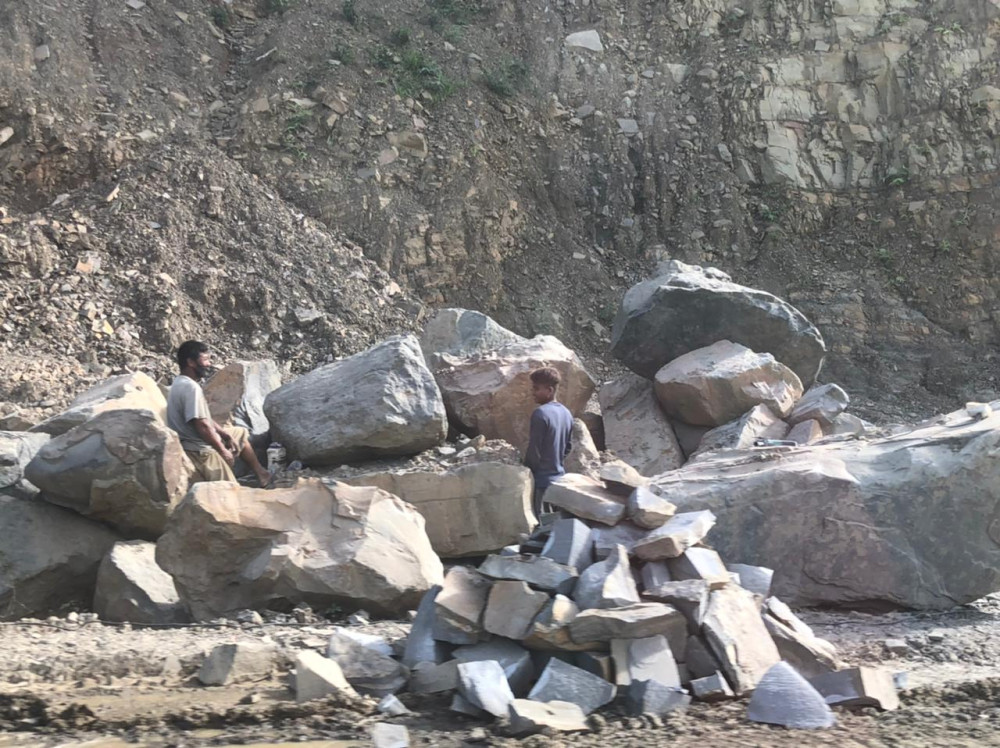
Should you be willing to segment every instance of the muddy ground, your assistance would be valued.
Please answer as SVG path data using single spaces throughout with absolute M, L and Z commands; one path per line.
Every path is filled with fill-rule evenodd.
M 165 629 L 78 623 L 66 620 L 2 625 L 0 633 L 0 746 L 81 746 L 113 748 L 126 744 L 150 746 L 211 746 L 282 743 L 318 746 L 367 745 L 371 724 L 384 720 L 407 725 L 413 746 L 495 745 L 556 748 L 563 745 L 636 747 L 667 740 L 671 746 L 894 746 L 910 748 L 1000 745 L 1000 594 L 952 611 L 935 614 L 899 613 L 880 615 L 807 611 L 801 614 L 817 633 L 835 643 L 849 664 L 878 664 L 908 675 L 901 710 L 890 713 L 838 710 L 839 726 L 827 731 L 803 732 L 752 724 L 745 719 L 745 700 L 719 705 L 693 705 L 687 712 L 662 719 L 630 716 L 614 706 L 591 718 L 592 733 L 571 736 L 539 735 L 519 740 L 505 736 L 503 726 L 449 713 L 446 697 L 401 696 L 413 713 L 392 719 L 379 715 L 372 700 L 347 703 L 332 700 L 296 705 L 287 672 L 255 682 L 216 688 L 199 686 L 195 676 L 204 652 L 221 642 L 270 640 L 290 652 L 304 648 L 324 648 L 328 631 L 340 622 L 322 620 L 296 625 L 234 623 Z M 405 637 L 407 623 L 386 621 L 361 626 L 392 641 Z M 904 639 L 907 652 L 893 655 L 885 646 L 886 639 Z

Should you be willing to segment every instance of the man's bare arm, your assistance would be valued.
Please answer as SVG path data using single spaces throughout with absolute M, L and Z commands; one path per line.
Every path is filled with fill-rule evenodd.
M 234 463 L 234 456 L 231 450 L 225 445 L 213 423 L 210 419 L 192 419 L 191 423 L 201 438 L 216 450 L 230 466 Z

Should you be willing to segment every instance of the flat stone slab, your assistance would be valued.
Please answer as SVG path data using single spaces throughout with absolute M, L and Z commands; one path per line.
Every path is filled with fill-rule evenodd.
M 542 556 L 526 555 L 510 556 L 490 555 L 478 568 L 481 575 L 497 580 L 522 581 L 536 588 L 569 595 L 575 586 L 579 575 L 575 568 L 558 563 L 549 558 Z
M 553 657 L 546 666 L 528 697 L 531 701 L 546 702 L 561 700 L 573 703 L 580 707 L 584 714 L 588 714 L 613 700 L 617 692 L 616 686 L 593 674 Z
M 761 678 L 752 696 L 748 707 L 747 716 L 751 721 L 774 724 L 797 729 L 820 729 L 835 726 L 836 719 L 823 697 L 810 683 L 785 662 L 778 662 Z
M 723 672 L 737 694 L 742 694 L 754 689 L 766 671 L 781 659 L 777 648 L 767 631 L 752 594 L 733 585 L 712 591 L 703 623 L 704 635 L 711 649 L 722 665 Z
M 740 586 L 756 595 L 766 598 L 770 597 L 771 587 L 774 571 L 766 567 L 743 564 L 726 564 L 727 570 L 740 576 Z
M 654 680 L 634 681 L 628 687 L 626 698 L 629 709 L 633 714 L 646 714 L 660 716 L 671 712 L 685 709 L 691 702 L 691 696 L 681 688 L 663 684 Z
M 519 736 L 534 734 L 546 728 L 562 732 L 587 731 L 586 715 L 578 704 L 564 701 L 541 702 L 525 699 L 516 699 L 510 704 L 509 713 L 512 733 Z
M 635 682 L 654 681 L 662 685 L 679 689 L 681 685 L 681 679 L 675 658 L 665 636 L 659 635 L 640 639 L 611 641 L 611 652 L 615 665 L 615 683 L 620 687 L 626 687 Z
M 730 573 L 718 553 L 712 549 L 700 547 L 691 547 L 678 557 L 668 559 L 667 563 L 672 577 L 677 581 L 690 580 L 700 580 L 706 582 L 710 587 L 715 588 L 724 586 L 730 582 Z
M 484 627 L 486 631 L 497 636 L 518 640 L 527 636 L 530 631 L 533 620 L 550 599 L 546 592 L 532 590 L 525 582 L 519 581 L 502 580 L 494 583 L 490 592 L 484 617 Z
M 714 526 L 717 517 L 710 511 L 695 511 L 677 514 L 660 527 L 652 531 L 643 539 L 637 542 L 633 548 L 634 555 L 643 560 L 657 560 L 678 557 L 689 548 L 702 540 Z
M 732 699 L 735 695 L 722 673 L 716 672 L 711 675 L 691 680 L 689 685 L 696 699 L 710 703 Z
M 680 610 L 685 616 L 688 622 L 690 633 L 700 632 L 707 611 L 711 590 L 709 584 L 703 580 L 689 579 L 687 580 L 667 582 L 655 588 L 647 590 L 642 594 L 645 599 L 668 604 Z
M 544 493 L 544 502 L 564 510 L 578 517 L 611 526 L 616 524 L 623 519 L 626 513 L 626 499 L 608 490 L 601 481 L 583 475 L 569 473 L 554 481 Z
M 596 609 L 583 611 L 569 624 L 570 634 L 573 640 L 579 643 L 599 641 L 610 641 L 614 639 L 628 639 L 643 638 L 661 634 L 667 635 L 668 639 L 680 641 L 687 636 L 687 623 L 683 613 L 671 606 L 660 603 L 641 603 L 628 606 L 604 610 Z
M 223 686 L 242 680 L 267 677 L 278 664 L 278 653 L 275 646 L 263 643 L 240 642 L 242 643 L 222 644 L 215 646 L 206 658 L 198 674 L 198 681 L 207 686 Z
M 409 748 L 410 744 L 409 734 L 407 728 L 401 725 L 386 723 L 376 723 L 372 725 L 370 733 L 373 748 Z

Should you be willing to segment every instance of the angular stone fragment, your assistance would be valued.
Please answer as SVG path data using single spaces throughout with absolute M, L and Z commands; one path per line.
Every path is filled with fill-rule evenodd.
M 691 696 L 678 686 L 667 685 L 654 680 L 635 680 L 629 685 L 626 697 L 629 710 L 634 714 L 644 714 L 660 716 L 671 712 L 685 709 L 691 703 Z
M 174 578 L 177 588 L 196 620 L 211 619 L 237 609 L 266 607 L 272 599 L 291 603 L 306 601 L 313 605 L 339 604 L 387 614 L 411 610 L 429 588 L 442 581 L 442 567 L 425 534 L 423 518 L 398 498 L 377 489 L 302 478 L 291 487 L 267 490 L 244 488 L 228 483 L 198 483 L 172 516 L 165 535 L 158 540 L 156 560 Z M 204 563 L 204 548 L 212 548 L 212 563 Z
M 549 595 L 544 592 L 532 590 L 524 581 L 496 581 L 491 588 L 484 616 L 483 628 L 489 633 L 506 638 L 519 640 L 528 635 L 535 617 L 549 601 Z
M 704 617 L 707 612 L 711 588 L 707 581 L 700 579 L 689 579 L 685 580 L 667 582 L 657 587 L 645 590 L 642 598 L 668 604 L 680 610 L 686 617 L 689 629 L 692 634 L 700 632 Z
M 335 630 L 328 643 L 327 657 L 339 665 L 346 679 L 359 693 L 379 697 L 398 692 L 406 685 L 408 674 L 407 668 L 392 658 L 374 651 L 360 643 L 349 635 Z
M 786 419 L 788 423 L 794 426 L 806 421 L 815 420 L 825 427 L 830 427 L 838 416 L 845 411 L 851 401 L 848 395 L 839 385 L 830 383 L 815 386 L 806 391 Z
M 242 642 L 233 644 L 221 644 L 214 647 L 204 661 L 198 674 L 198 681 L 207 686 L 222 686 L 248 679 L 259 679 L 269 676 L 278 663 L 277 649 L 271 644 Z
M 726 568 L 733 573 L 740 574 L 740 586 L 765 599 L 769 597 L 774 571 L 765 567 L 742 564 L 726 564 Z
M 427 360 L 428 366 L 433 370 L 436 365 L 436 355 L 447 354 L 462 356 L 489 351 L 511 343 L 524 342 L 526 339 L 501 326 L 488 316 L 477 311 L 458 308 L 443 308 L 436 311 L 426 324 L 420 338 L 420 346 Z
M 643 592 L 647 592 L 655 589 L 662 585 L 672 581 L 666 561 L 651 561 L 643 564 L 640 573 L 640 578 Z
M 654 529 L 661 526 L 674 516 L 676 507 L 646 487 L 638 487 L 630 494 L 627 509 L 629 519 L 636 524 L 646 529 Z
M 305 650 L 298 653 L 295 662 L 295 677 L 296 701 L 301 703 L 335 694 L 350 698 L 358 698 L 357 694 L 347 681 L 337 663 L 312 650 Z
M 410 744 L 409 734 L 407 728 L 401 725 L 386 723 L 376 723 L 372 725 L 370 733 L 373 748 L 409 748 Z
M 460 647 L 455 650 L 454 655 L 457 662 L 496 661 L 503 669 L 511 689 L 515 695 L 523 695 L 527 693 L 534 681 L 534 667 L 530 653 L 526 649 L 515 642 L 503 639 L 494 640 L 474 645 Z
M 690 635 L 687 640 L 684 656 L 684 663 L 692 679 L 697 679 L 709 677 L 718 671 L 720 665 L 700 636 Z
M 569 598 L 558 594 L 542 610 L 536 618 L 527 637 L 522 641 L 525 646 L 535 650 L 549 651 L 553 650 L 578 651 L 601 649 L 603 645 L 595 642 L 575 643 L 570 636 L 569 624 L 575 619 L 579 612 L 578 606 Z
M 595 558 L 599 560 L 605 559 L 616 552 L 617 547 L 622 545 L 630 554 L 636 543 L 646 537 L 649 531 L 628 521 L 623 521 L 612 527 L 598 525 L 591 528 Z
M 633 546 L 633 553 L 639 558 L 645 560 L 657 560 L 678 557 L 690 547 L 701 541 L 715 524 L 715 515 L 709 511 L 698 511 L 677 514 L 662 526 L 654 530 Z
M 410 335 L 391 338 L 364 352 L 318 368 L 268 394 L 264 404 L 264 413 L 270 422 L 272 437 L 287 447 L 289 459 L 298 459 L 309 465 L 330 465 L 388 456 L 416 454 L 444 442 L 447 431 L 446 414 L 440 391 L 426 366 L 417 339 Z
M 524 454 L 527 446 L 531 412 L 537 407 L 531 394 L 530 373 L 539 367 L 552 366 L 560 372 L 562 379 L 559 389 L 559 400 L 575 415 L 583 411 L 596 386 L 577 355 L 554 337 L 539 336 L 530 340 L 516 342 L 487 351 L 464 356 L 440 354 L 434 373 L 446 405 L 449 418 L 457 429 L 469 435 L 484 435 L 489 439 L 502 439 L 514 445 Z
M 557 563 L 550 558 L 542 556 L 507 556 L 491 555 L 479 566 L 479 571 L 482 575 L 499 580 L 523 581 L 539 589 L 566 594 L 571 593 L 579 576 L 575 568 Z
M 611 654 L 595 652 L 581 652 L 576 655 L 575 664 L 579 667 L 595 675 L 611 682 L 615 682 L 615 669 L 614 660 Z M 611 643 L 612 648 L 617 641 L 628 641 L 626 640 L 616 640 Z
M 566 701 L 576 704 L 587 715 L 613 700 L 616 694 L 616 686 L 593 674 L 564 662 L 556 658 L 551 658 L 528 696 L 530 700 L 539 702 Z
M 720 662 L 725 676 L 738 695 L 753 690 L 768 669 L 780 660 L 780 655 L 761 618 L 751 593 L 736 586 L 730 586 L 712 591 L 703 623 L 704 635 L 711 649 Z
M 599 473 L 599 478 L 608 490 L 622 497 L 628 497 L 638 488 L 645 488 L 649 483 L 649 479 L 642 476 L 637 470 L 621 460 L 618 460 L 601 466 Z
M 124 541 L 115 544 L 105 557 L 98 571 L 93 609 L 103 621 L 145 624 L 168 624 L 183 623 L 191 620 L 179 598 L 172 578 L 157 565 L 155 559 L 155 544 L 144 541 Z
M 577 643 L 641 638 L 664 634 L 672 644 L 678 641 L 678 650 L 682 647 L 682 643 L 687 635 L 687 623 L 683 614 L 671 606 L 660 603 L 639 603 L 633 605 L 610 609 L 594 609 L 581 612 L 569 625 L 571 637 Z
M 769 354 L 757 352 L 728 340 L 721 340 L 708 347 L 695 350 L 678 357 L 657 371 L 653 390 L 667 415 L 693 425 L 721 426 L 760 404 L 768 406 L 779 416 L 787 415 L 802 394 L 802 383 L 794 372 Z
M 563 518 L 555 521 L 548 539 L 542 551 L 541 555 L 551 559 L 560 564 L 573 567 L 581 573 L 589 567 L 593 561 L 592 552 L 593 544 L 590 527 L 580 520 L 573 518 Z
M 163 532 L 167 519 L 187 492 L 191 466 L 176 435 L 151 410 L 111 409 L 98 414 L 85 423 L 49 441 L 39 449 L 25 470 L 25 477 L 41 490 L 46 500 L 111 525 L 130 538 L 155 539 Z
M 819 421 L 810 419 L 799 423 L 792 427 L 784 437 L 779 437 L 788 441 L 792 441 L 799 445 L 808 445 L 818 440 L 823 437 L 823 430 Z M 769 438 L 780 438 L 778 437 L 766 437 Z
M 524 699 L 515 699 L 509 706 L 510 727 L 512 734 L 519 736 L 531 735 L 547 728 L 561 732 L 587 731 L 586 714 L 577 704 L 564 701 L 541 702 Z
M 83 517 L 74 512 L 35 499 L 19 498 L 0 494 L 0 538 L 8 539 L 0 544 L 0 620 L 8 621 L 26 617 L 43 617 L 61 612 L 68 606 L 86 610 L 93 600 L 98 569 L 107 553 L 121 537 L 103 525 Z
M 783 662 L 778 662 L 770 668 L 758 683 L 749 703 L 747 717 L 752 721 L 779 725 L 796 729 L 816 729 L 832 727 L 837 721 L 821 694 L 789 665 Z
M 469 644 L 477 642 L 482 632 L 482 619 L 491 585 L 490 580 L 486 579 L 474 570 L 463 566 L 455 566 L 450 569 L 444 579 L 441 590 L 435 600 L 435 622 L 433 628 L 434 638 L 458 644 Z
M 125 409 L 150 411 L 162 425 L 166 423 L 166 399 L 155 381 L 146 374 L 139 372 L 133 372 L 108 379 L 80 395 L 71 402 L 67 410 L 49 418 L 29 430 L 36 432 L 44 432 L 56 437 L 102 413 L 112 410 Z
M 861 707 L 873 706 L 884 711 L 898 710 L 900 704 L 896 687 L 892 673 L 884 668 L 857 667 L 819 675 L 809 679 L 810 684 L 823 696 L 827 704 L 844 706 Z
M 691 547 L 678 557 L 668 559 L 667 563 L 672 578 L 677 581 L 688 580 L 701 580 L 707 583 L 711 588 L 717 588 L 728 584 L 730 580 L 730 574 L 718 553 L 711 549 L 699 547 Z
M 460 694 L 473 705 L 497 717 L 507 716 L 510 703 L 515 699 L 503 669 L 497 661 L 475 661 L 459 663 L 458 668 Z
M 33 433 L 14 431 L 0 431 L 0 488 L 5 494 L 30 498 L 39 492 L 24 476 L 24 470 L 38 451 L 51 437 L 45 433 Z
M 442 589 L 440 585 L 433 585 L 424 595 L 419 605 L 409 633 L 407 637 L 402 659 L 403 664 L 411 668 L 421 662 L 441 663 L 446 659 L 445 645 L 434 639 L 433 632 L 435 616 L 435 601 L 438 594 Z
M 564 461 L 564 468 L 567 473 L 574 473 L 586 475 L 590 477 L 596 477 L 601 465 L 601 456 L 588 429 L 582 420 L 578 418 L 573 421 L 571 436 L 571 449 Z
M 599 393 L 604 425 L 606 447 L 640 473 L 647 476 L 657 475 L 679 468 L 685 461 L 672 425 L 656 399 L 652 384 L 649 380 L 628 372 L 622 377 L 602 385 Z
M 753 448 L 757 439 L 784 440 L 789 430 L 788 425 L 776 415 L 768 405 L 756 405 L 737 420 L 712 429 L 703 435 L 697 451 L 692 455 L 692 459 L 701 458 L 708 452 L 723 450 L 739 450 Z
M 544 501 L 553 506 L 564 510 L 578 517 L 611 526 L 616 525 L 626 514 L 626 500 L 607 490 L 601 481 L 578 474 L 566 474 L 550 484 L 544 495 Z
M 409 692 L 425 694 L 445 692 L 454 690 L 458 688 L 458 674 L 457 667 L 459 663 L 457 660 L 451 660 L 438 664 L 427 662 L 418 663 L 412 670 L 409 685 Z
M 567 47 L 574 48 L 584 49 L 595 52 L 602 52 L 604 49 L 598 31 L 592 29 L 569 34 L 565 39 L 564 43 Z
M 577 583 L 573 598 L 582 610 L 597 608 L 615 608 L 639 602 L 639 596 L 631 570 L 627 551 L 620 545 L 606 560 L 592 565 L 585 570 Z
M 835 418 L 829 430 L 830 434 L 835 435 L 843 435 L 864 436 L 868 432 L 871 425 L 862 419 L 852 414 L 846 413 L 842 413 Z
M 835 647 L 827 641 L 815 636 L 811 628 L 802 621 L 783 602 L 772 596 L 766 601 L 762 615 L 766 627 L 777 647 L 782 659 L 792 665 L 799 673 L 808 678 L 812 678 L 837 670 L 842 666 L 838 658 Z
M 724 677 L 718 671 L 710 675 L 694 679 L 690 683 L 690 687 L 695 698 L 705 702 L 717 702 L 732 699 L 735 695 Z
M 497 462 L 481 462 L 456 467 L 443 471 L 414 469 L 370 472 L 347 477 L 343 480 L 353 485 L 375 486 L 395 495 L 412 505 L 426 520 L 425 526 L 434 551 L 443 558 L 486 554 L 518 541 L 521 534 L 530 532 L 536 521 L 531 506 L 533 483 L 530 471 L 525 467 Z
M 474 705 L 459 693 L 454 693 L 450 706 L 450 710 L 462 714 L 479 719 L 484 719 L 489 716 L 488 712 Z
M 638 639 L 617 640 L 611 641 L 611 652 L 615 667 L 615 683 L 620 687 L 626 687 L 635 682 L 654 681 L 662 685 L 680 689 L 681 682 L 676 660 L 665 636 L 657 635 Z
M 634 372 L 650 379 L 666 364 L 684 354 L 722 340 L 729 340 L 756 351 L 767 352 L 794 371 L 807 386 L 812 384 L 821 367 L 826 348 L 820 333 L 797 309 L 771 294 L 733 283 L 728 275 L 714 268 L 704 268 L 671 261 L 663 274 L 632 287 L 625 295 L 612 330 L 612 353 Z

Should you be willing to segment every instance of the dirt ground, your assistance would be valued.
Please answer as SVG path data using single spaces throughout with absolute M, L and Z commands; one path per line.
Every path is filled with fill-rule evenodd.
M 590 718 L 591 733 L 574 735 L 538 735 L 519 740 L 505 736 L 503 726 L 449 713 L 447 697 L 400 696 L 412 713 L 390 719 L 379 714 L 371 698 L 348 704 L 331 699 L 297 706 L 286 671 L 260 681 L 215 688 L 202 687 L 194 678 L 204 653 L 217 643 L 269 640 L 290 654 L 302 648 L 323 648 L 334 622 L 323 621 L 300 625 L 215 624 L 171 629 L 134 629 L 126 625 L 81 624 L 65 620 L 4 625 L 0 630 L 0 748 L 27 746 L 109 748 L 127 745 L 155 746 L 304 745 L 312 748 L 369 744 L 370 725 L 384 720 L 406 725 L 413 746 L 522 745 L 528 748 L 610 745 L 635 748 L 666 739 L 673 746 L 887 746 L 912 748 L 1000 745 L 1000 594 L 946 613 L 899 613 L 880 615 L 818 611 L 801 612 L 816 633 L 834 643 L 848 664 L 878 664 L 908 675 L 901 708 L 895 712 L 837 710 L 838 726 L 828 731 L 793 731 L 750 723 L 745 719 L 745 700 L 718 705 L 695 704 L 687 711 L 663 719 L 629 716 L 615 704 Z M 384 621 L 361 627 L 396 642 L 406 636 L 408 623 Z M 886 639 L 904 639 L 907 652 L 893 655 L 886 647 Z

